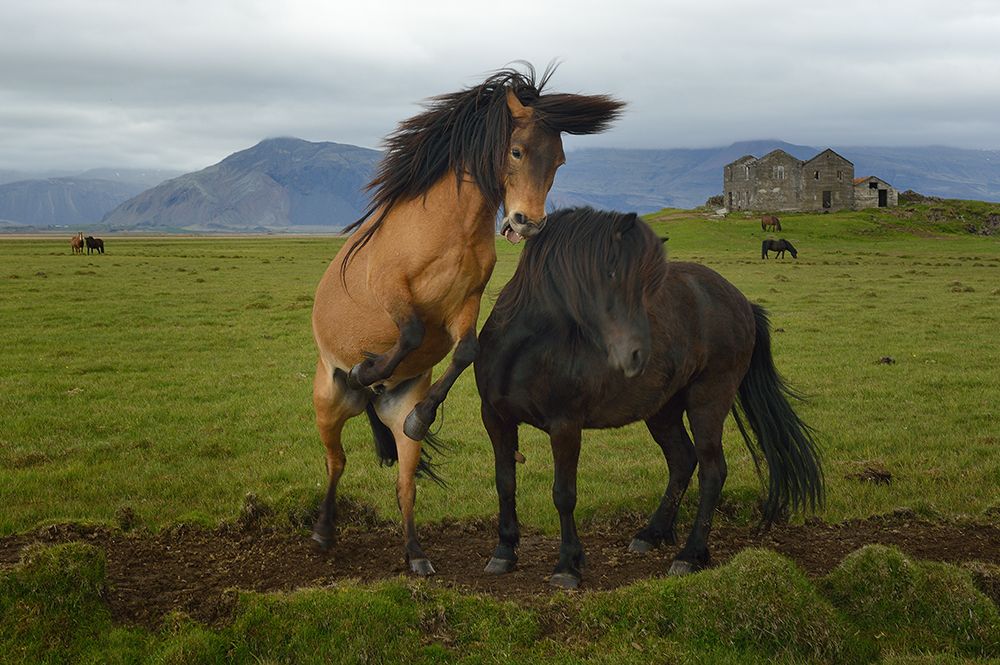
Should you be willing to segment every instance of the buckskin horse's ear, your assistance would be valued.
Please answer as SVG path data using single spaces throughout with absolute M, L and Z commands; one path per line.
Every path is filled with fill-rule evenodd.
M 507 100 L 507 105 L 513 117 L 516 122 L 521 122 L 529 120 L 532 114 L 531 109 L 522 105 L 517 96 L 511 88 L 507 88 L 506 94 Z
M 618 217 L 613 226 L 616 239 L 619 239 L 635 225 L 637 218 L 637 213 L 632 212 Z

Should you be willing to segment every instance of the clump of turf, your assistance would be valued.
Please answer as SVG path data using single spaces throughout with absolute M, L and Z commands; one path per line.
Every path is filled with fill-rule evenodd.
M 879 639 L 880 645 L 895 653 L 954 653 L 968 655 L 996 655 L 1000 649 L 1000 615 L 996 606 L 976 588 L 968 572 L 947 564 L 912 561 L 896 548 L 871 544 L 851 554 L 825 579 L 826 595 L 861 628 Z
M 112 649 L 123 661 L 139 659 L 146 646 L 145 637 L 128 631 L 112 628 L 110 615 L 102 599 L 105 583 L 105 561 L 103 553 L 92 546 L 80 543 L 71 543 L 48 547 L 33 547 L 24 553 L 20 564 L 0 573 L 0 660 L 6 663 L 22 663 L 99 661 L 101 653 Z
M 726 565 L 687 577 L 645 581 L 589 601 L 581 611 L 581 619 L 590 630 L 631 630 L 638 638 L 650 635 L 666 637 L 708 653 L 737 653 L 744 659 L 764 662 L 785 661 L 818 661 L 830 663 L 867 662 L 877 654 L 874 644 L 852 627 L 816 589 L 790 560 L 770 550 L 748 549 L 739 553 Z

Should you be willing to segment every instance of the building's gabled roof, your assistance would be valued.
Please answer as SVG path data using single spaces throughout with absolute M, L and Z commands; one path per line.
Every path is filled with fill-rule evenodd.
M 866 177 L 854 178 L 853 183 L 855 186 L 874 180 L 887 186 L 892 188 L 892 185 L 884 180 L 875 176 L 864 176 Z
M 803 163 L 807 164 L 829 153 L 844 161 L 853 166 L 853 163 L 848 160 L 831 149 L 827 148 L 808 160 Z
M 789 153 L 779 148 L 772 151 L 760 158 L 759 162 L 769 161 L 772 159 L 780 158 L 789 161 L 795 162 L 801 164 L 802 162 Z
M 758 159 L 752 155 L 745 155 L 741 157 L 726 165 L 727 167 L 742 164 L 749 161 L 755 161 Z

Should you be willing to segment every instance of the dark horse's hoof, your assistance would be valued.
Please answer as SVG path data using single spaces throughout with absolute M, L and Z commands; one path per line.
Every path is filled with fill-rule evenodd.
M 654 544 L 639 538 L 634 538 L 628 547 L 628 552 L 643 554 L 650 552 L 656 547 Z
M 579 577 L 570 573 L 554 573 L 549 579 L 549 584 L 555 587 L 570 590 L 574 590 L 578 588 L 581 581 Z
M 414 408 L 405 419 L 403 429 L 405 435 L 411 439 L 416 441 L 420 441 L 424 439 L 429 431 L 430 423 L 426 423 L 419 417 L 415 408 Z
M 311 537 L 314 547 L 321 552 L 328 552 L 335 542 L 333 537 L 329 536 L 325 536 L 314 532 Z
M 512 572 L 516 566 L 516 560 L 500 559 L 492 556 L 485 569 L 485 573 L 498 575 Z
M 436 571 L 429 560 L 425 558 L 419 559 L 411 559 L 409 563 L 411 571 L 415 574 L 424 577 L 434 575 Z
M 701 568 L 690 562 L 679 560 L 674 560 L 669 570 L 668 575 L 673 576 L 683 576 L 691 574 L 698 571 Z

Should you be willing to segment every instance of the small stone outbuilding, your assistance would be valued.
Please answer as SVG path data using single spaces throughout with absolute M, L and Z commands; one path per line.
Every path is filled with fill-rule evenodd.
M 881 179 L 874 176 L 855 178 L 853 182 L 854 190 L 854 208 L 859 209 L 879 207 L 889 207 L 898 205 L 898 193 L 890 184 Z

